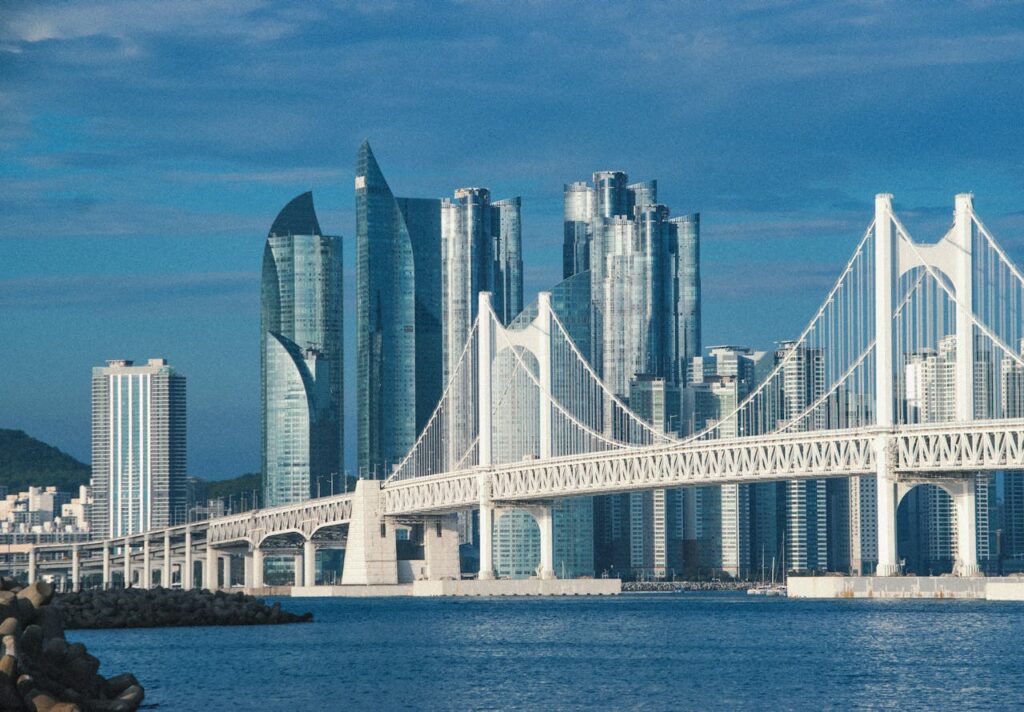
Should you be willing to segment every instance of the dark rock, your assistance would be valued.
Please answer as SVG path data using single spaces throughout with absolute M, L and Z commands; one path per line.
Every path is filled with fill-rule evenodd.
M 36 608 L 32 601 L 27 598 L 17 598 L 15 602 L 16 611 L 16 615 L 23 625 L 27 625 L 35 620 Z
M 34 656 L 40 652 L 42 647 L 43 641 L 42 629 L 37 625 L 32 624 L 26 627 L 20 638 L 21 647 L 26 654 Z
M 106 681 L 105 686 L 108 696 L 116 697 L 126 690 L 130 687 L 140 687 L 139 682 L 132 673 L 125 673 L 111 678 Z
M 36 612 L 36 622 L 42 629 L 44 639 L 58 638 L 63 639 L 64 628 L 63 621 L 63 617 L 60 611 L 50 606 L 46 606 Z
M 239 592 L 233 593 L 202 591 L 185 591 L 156 588 L 151 590 L 133 589 L 114 591 L 87 591 L 55 597 L 53 607 L 59 610 L 67 629 L 172 626 L 273 624 L 279 623 L 307 622 L 313 618 L 310 614 L 297 615 L 283 610 L 278 602 L 269 607 L 261 600 Z
M 2 597 L 9 609 L 16 614 L 0 620 L 0 633 L 7 654 L 0 658 L 0 710 L 58 712 L 105 710 L 135 712 L 144 697 L 144 691 L 133 675 L 118 676 L 111 684 L 98 675 L 99 661 L 80 643 L 68 644 L 63 633 L 63 611 L 50 604 L 53 592 L 49 584 L 39 582 L 22 589 L 13 602 L 9 595 Z M 84 596 L 82 600 L 95 604 L 103 601 L 91 596 Z M 10 582 L 0 581 L 0 587 L 7 587 Z
M 18 599 L 26 599 L 30 601 L 34 607 L 38 609 L 49 603 L 53 596 L 54 590 L 52 585 L 44 581 L 38 581 L 17 593 Z
M 0 660 L 0 709 L 16 711 L 25 709 L 16 687 L 17 665 L 17 659 L 10 655 L 5 655 Z
M 44 642 L 42 650 L 42 655 L 52 664 L 58 665 L 64 662 L 68 649 L 68 643 L 62 638 L 56 637 L 52 637 L 47 640 L 44 634 Z

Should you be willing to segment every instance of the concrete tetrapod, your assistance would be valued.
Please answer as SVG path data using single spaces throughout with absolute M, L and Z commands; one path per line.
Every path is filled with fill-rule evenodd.
M 144 690 L 133 675 L 126 674 L 107 679 L 98 674 L 100 663 L 81 643 L 69 643 L 65 640 L 62 613 L 51 605 L 53 590 L 51 585 L 41 580 L 24 588 L 11 578 L 0 579 L 0 637 L 4 652 L 0 659 L 0 706 L 1 710 L 44 712 L 134 712 L 144 699 Z
M 261 599 L 238 592 L 232 593 L 203 590 L 171 590 L 157 587 L 153 589 L 137 589 L 89 590 L 61 595 L 53 603 L 63 617 L 66 629 L 200 626 L 223 625 L 252 625 L 306 622 L 312 620 L 312 613 L 294 614 L 286 611 L 276 602 L 269 606 Z

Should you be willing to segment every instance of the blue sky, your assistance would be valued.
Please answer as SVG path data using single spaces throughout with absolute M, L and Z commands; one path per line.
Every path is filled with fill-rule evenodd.
M 919 240 L 939 238 L 950 220 L 954 193 L 973 190 L 979 213 L 1017 261 L 1024 261 L 1024 7 L 1018 2 L 740 2 L 736 3 L 618 2 L 265 2 L 246 0 L 26 3 L 0 0 L 0 427 L 20 428 L 89 460 L 89 369 L 109 358 L 166 356 L 189 377 L 189 471 L 214 479 L 259 468 L 258 274 L 266 231 L 280 207 L 298 193 L 312 188 L 322 227 L 346 238 L 346 327 L 354 322 L 354 157 L 360 140 L 368 137 L 393 189 L 398 195 L 440 197 L 463 185 L 487 185 L 497 197 L 522 195 L 527 294 L 553 285 L 560 277 L 562 184 L 610 167 L 659 181 L 660 198 L 676 212 L 703 212 L 704 341 L 767 345 L 800 332 L 870 221 L 874 193 L 893 192 L 899 213 Z

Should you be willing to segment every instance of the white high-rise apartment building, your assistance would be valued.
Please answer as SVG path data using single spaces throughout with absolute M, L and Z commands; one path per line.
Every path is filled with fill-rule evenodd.
M 1012 471 L 1004 473 L 1004 483 L 1002 552 L 1005 557 L 1019 561 L 1024 559 L 1024 471 Z M 1024 367 L 1009 357 L 1004 357 L 1001 364 L 1001 407 L 1000 416 L 1007 418 L 1024 418 Z M 1020 346 L 1020 353 L 1024 354 L 1024 340 Z
M 441 199 L 440 207 L 441 247 L 442 383 L 447 385 L 458 364 L 477 316 L 478 294 L 490 291 L 495 312 L 502 324 L 509 324 L 523 308 L 520 197 L 492 202 L 488 188 L 458 188 L 451 199 Z M 475 417 L 474 391 L 467 378 L 456 384 L 461 390 L 450 392 L 452 426 L 449 430 L 447 462 L 453 468 L 470 446 L 467 429 L 457 425 Z M 460 543 L 472 543 L 472 518 L 466 513 L 458 513 Z
M 656 180 L 631 183 L 623 171 L 594 172 L 591 183 L 579 182 L 565 185 L 563 275 L 567 278 L 589 271 L 591 287 L 591 363 L 611 390 L 625 399 L 635 378 L 661 378 L 676 388 L 681 387 L 684 363 L 700 350 L 699 214 L 670 217 L 669 207 L 658 203 Z M 660 572 L 663 567 L 653 565 L 655 526 L 654 502 L 650 497 L 615 495 L 599 498 L 595 506 L 596 540 L 595 555 L 599 570 L 627 571 L 634 576 Z M 679 418 L 666 425 L 675 432 L 682 426 Z
M 937 352 L 928 350 L 910 356 L 904 368 L 905 393 L 908 423 L 934 423 L 954 420 L 956 416 L 955 388 L 956 350 L 956 335 L 949 335 L 939 340 Z M 952 500 L 946 492 L 937 486 L 924 485 L 919 495 L 912 492 L 906 496 L 919 496 L 917 509 L 926 519 L 927 542 L 921 542 L 926 546 L 928 566 L 935 572 L 951 567 L 955 558 L 956 518 Z M 991 558 L 992 510 L 995 498 L 994 477 L 989 474 L 979 474 L 976 479 L 976 502 L 977 556 L 980 563 Z M 990 359 L 987 352 L 975 352 L 975 415 L 984 418 L 990 411 L 992 398 Z
M 137 366 L 130 360 L 112 360 L 104 367 L 94 368 L 92 378 L 92 476 L 90 490 L 93 496 L 90 527 L 94 537 L 119 537 L 174 524 L 185 516 L 186 468 L 186 381 L 163 359 L 151 359 L 144 365 Z
M 695 543 L 688 549 L 696 559 L 698 568 L 706 571 L 723 572 L 735 578 L 747 578 L 755 566 L 753 548 L 759 557 L 763 548 L 769 558 L 775 551 L 774 534 L 771 542 L 761 542 L 751 520 L 751 485 L 726 485 L 691 488 L 687 493 L 688 533 L 686 537 Z M 687 368 L 688 387 L 684 390 L 684 419 L 687 431 L 699 431 L 721 420 L 720 437 L 736 437 L 738 420 L 729 418 L 739 404 L 756 386 L 763 374 L 766 354 L 746 347 L 730 346 L 710 347 L 707 357 L 693 357 Z M 774 503 L 769 517 L 775 518 Z M 693 568 L 693 562 L 687 562 L 688 567 Z
M 628 495 L 630 518 L 630 567 L 636 571 L 649 572 L 654 578 L 663 578 L 681 570 L 683 562 L 682 488 L 666 489 L 662 488 L 646 492 L 635 492 Z M 680 396 L 678 386 L 664 378 L 641 375 L 630 380 L 629 401 L 635 413 L 649 422 L 656 429 L 662 432 L 678 432 Z
M 810 571 L 824 571 L 828 564 L 828 552 L 827 489 L 825 480 L 800 480 L 781 483 L 779 487 L 781 508 L 784 513 L 784 563 L 787 570 Z M 823 350 L 799 345 L 792 354 L 793 342 L 782 342 L 776 352 L 776 363 L 782 363 L 783 399 L 781 418 L 786 422 L 800 417 L 809 406 L 820 398 L 825 391 Z M 801 421 L 800 429 L 819 430 L 825 426 L 825 411 L 816 409 Z

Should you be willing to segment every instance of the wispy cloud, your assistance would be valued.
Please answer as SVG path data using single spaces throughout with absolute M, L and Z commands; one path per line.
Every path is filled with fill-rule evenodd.
M 254 352 L 233 312 L 255 321 L 261 241 L 276 211 L 297 192 L 312 189 L 324 229 L 347 236 L 346 284 L 352 284 L 354 215 L 350 180 L 358 141 L 369 137 L 397 195 L 440 196 L 465 183 L 489 185 L 498 196 L 523 195 L 526 290 L 529 295 L 560 282 L 562 185 L 606 168 L 626 169 L 634 179 L 658 178 L 661 199 L 676 213 L 702 211 L 705 331 L 711 338 L 742 342 L 788 337 L 812 312 L 870 221 L 874 193 L 892 191 L 911 231 L 922 240 L 942 234 L 953 193 L 974 188 L 988 224 L 1010 251 L 1024 249 L 1022 209 L 1024 22 L 1019 3 L 967 2 L 796 1 L 572 3 L 537 0 L 514 5 L 486 0 L 333 1 L 207 0 L 13 0 L 0 9 L 0 275 L 0 309 L 38 319 L 38 347 L 57 351 L 70 316 L 140 305 L 151 313 L 187 315 L 209 334 L 233 323 L 237 336 L 202 340 L 202 359 Z M 0 352 L 0 369 L 25 357 L 25 349 Z M 127 327 L 111 323 L 109 339 L 132 340 Z M 111 264 L 160 272 L 117 274 Z M 226 395 L 212 383 L 204 405 Z
M 268 3 L 257 0 L 137 0 L 133 2 L 80 2 L 72 4 L 45 2 L 28 4 L 19 11 L 15 10 L 0 31 L 0 38 L 8 42 L 42 42 L 50 40 L 71 40 L 85 37 L 104 36 L 125 39 L 140 35 L 185 32 L 202 35 L 231 34 L 247 36 L 257 39 L 273 39 L 286 32 L 292 25 L 278 17 L 267 17 L 260 14 Z
M 258 274 L 243 272 L 198 272 L 184 273 L 132 275 L 115 274 L 103 275 L 97 274 L 45 277 L 16 278 L 0 280 L 0 308 L 21 309 L 37 309 L 83 307 L 100 309 L 135 308 L 141 305 L 172 304 L 195 307 L 198 302 L 250 306 L 258 302 Z
M 202 184 L 210 183 L 297 184 L 325 181 L 334 181 L 347 173 L 341 169 L 336 167 L 287 168 L 276 170 L 218 171 L 193 171 L 173 170 L 163 173 L 166 180 L 185 183 Z

